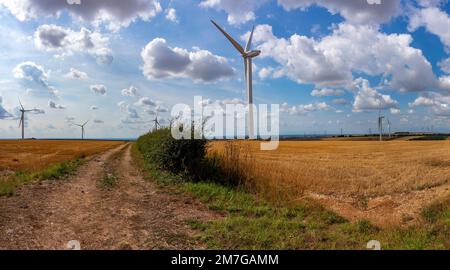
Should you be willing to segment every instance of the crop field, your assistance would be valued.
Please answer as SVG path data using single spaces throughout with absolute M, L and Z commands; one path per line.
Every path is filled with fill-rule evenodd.
M 31 171 L 40 170 L 59 163 L 79 158 L 93 155 L 115 147 L 124 143 L 117 141 L 87 141 L 65 140 L 26 140 L 22 141 L 16 140 L 0 140 L 0 172 Z
M 423 207 L 439 199 L 444 199 L 450 195 L 450 141 L 392 141 L 386 142 L 362 141 L 282 141 L 277 151 L 259 151 L 259 142 L 221 142 L 210 143 L 210 153 L 215 153 L 222 156 L 226 166 L 234 168 L 244 174 L 245 184 L 255 191 L 274 201 L 294 202 L 299 199 L 307 197 L 320 202 L 345 217 L 351 219 L 368 219 L 380 225 L 385 225 L 412 222 Z

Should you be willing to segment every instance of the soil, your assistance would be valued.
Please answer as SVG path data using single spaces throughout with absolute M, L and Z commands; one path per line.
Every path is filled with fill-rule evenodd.
M 208 210 L 206 206 L 189 197 L 160 190 L 154 183 L 145 180 L 141 171 L 134 166 L 130 152 L 131 144 L 126 144 L 97 156 L 79 168 L 76 174 L 63 180 L 43 181 L 23 186 L 12 197 L 0 197 L 0 249 L 71 249 L 80 244 L 81 249 L 105 250 L 130 249 L 201 249 L 205 248 L 197 239 L 196 234 L 186 223 L 187 219 L 212 220 L 218 215 Z M 102 184 L 104 177 L 109 174 L 115 178 L 115 184 L 109 188 Z

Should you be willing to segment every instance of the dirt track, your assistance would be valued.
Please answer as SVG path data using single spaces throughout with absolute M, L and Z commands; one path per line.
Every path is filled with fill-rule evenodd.
M 130 151 L 132 145 L 128 144 L 99 155 L 81 167 L 75 175 L 66 180 L 48 181 L 27 185 L 18 190 L 13 197 L 0 197 L 0 249 L 67 249 L 66 244 L 71 240 L 79 241 L 82 249 L 201 249 L 202 245 L 194 240 L 194 234 L 185 223 L 185 219 L 200 219 L 205 220 L 214 218 L 214 214 L 208 211 L 204 206 L 190 198 L 161 192 L 154 184 L 144 180 L 140 171 L 133 166 Z M 111 188 L 105 188 L 101 182 L 106 173 L 112 173 L 117 177 L 117 184 Z

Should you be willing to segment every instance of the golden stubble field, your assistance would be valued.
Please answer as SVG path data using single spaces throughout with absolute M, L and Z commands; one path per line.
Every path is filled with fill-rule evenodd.
M 365 141 L 282 141 L 277 151 L 259 151 L 259 142 L 221 142 L 210 143 L 210 153 L 227 154 L 229 166 L 237 166 L 235 160 L 239 159 L 240 170 L 246 175 L 246 184 L 257 192 L 275 201 L 293 201 L 305 197 L 312 198 L 350 219 L 367 218 L 381 225 L 412 221 L 422 207 L 434 201 L 450 195 L 450 141 L 391 141 L 387 142 Z
M 0 172 L 5 171 L 33 171 L 40 170 L 59 163 L 81 157 L 87 157 L 107 150 L 118 146 L 124 143 L 119 141 L 89 141 L 67 140 L 0 140 Z

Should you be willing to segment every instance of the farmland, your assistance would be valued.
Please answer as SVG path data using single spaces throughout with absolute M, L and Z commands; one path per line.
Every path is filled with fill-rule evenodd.
M 275 202 L 294 202 L 302 198 L 311 198 L 349 219 L 368 219 L 379 225 L 384 226 L 414 221 L 421 209 L 436 200 L 444 199 L 450 195 L 450 141 L 392 141 L 383 143 L 370 141 L 282 141 L 277 151 L 259 151 L 259 142 L 215 142 L 210 145 L 210 153 L 216 153 L 228 159 L 229 167 L 240 167 L 241 173 L 245 174 L 245 184 L 252 190 Z
M 42 140 L 26 140 L 22 141 L 12 140 L 0 140 L 0 195 L 12 194 L 17 188 L 26 183 L 39 179 L 46 179 L 62 177 L 76 170 L 78 166 L 82 163 L 84 158 L 100 153 L 123 144 L 123 142 L 109 141 L 86 141 Z
M 22 141 L 12 140 L 0 140 L 0 171 L 33 171 L 43 169 L 52 165 L 78 158 L 90 156 L 94 154 L 99 153 L 117 146 L 124 143 L 123 142 L 113 141 L 82 141 L 60 140 L 26 140 Z

